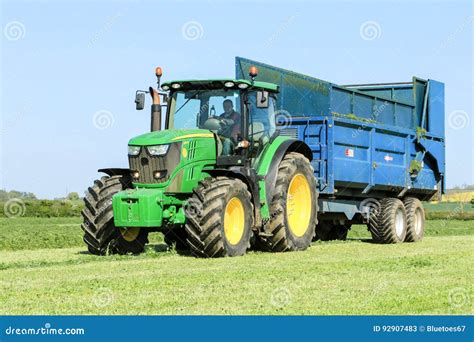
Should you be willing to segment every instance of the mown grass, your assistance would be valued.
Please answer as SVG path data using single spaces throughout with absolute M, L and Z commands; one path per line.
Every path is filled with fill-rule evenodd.
M 98 257 L 87 254 L 81 240 L 80 219 L 73 218 L 36 219 L 0 219 L 0 314 L 472 314 L 473 276 L 472 247 L 474 242 L 472 221 L 428 221 L 427 236 L 422 242 L 396 245 L 376 245 L 368 242 L 368 234 L 363 226 L 357 226 L 351 231 L 348 242 L 316 242 L 307 252 L 271 254 L 251 251 L 245 257 L 216 259 L 198 259 L 162 251 L 161 236 L 156 233 L 146 252 L 139 256 L 116 256 Z
M 79 247 L 83 246 L 81 224 L 81 218 L 75 217 L 62 217 L 58 218 L 0 218 L 0 250 L 25 250 L 58 248 Z M 428 221 L 428 227 L 426 231 L 426 236 L 449 235 L 466 235 L 473 234 L 474 221 L 448 220 L 444 219 Z M 370 238 L 370 235 L 365 226 L 361 225 L 353 226 L 350 237 Z M 150 243 L 159 243 L 163 241 L 163 236 L 159 233 L 150 234 Z

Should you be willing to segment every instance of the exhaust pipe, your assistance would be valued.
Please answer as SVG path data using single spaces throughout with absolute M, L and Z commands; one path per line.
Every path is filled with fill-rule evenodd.
M 152 100 L 151 111 L 151 131 L 160 131 L 161 129 L 161 109 L 160 96 L 159 94 L 154 88 L 150 87 L 149 90 L 151 96 L 153 101 Z

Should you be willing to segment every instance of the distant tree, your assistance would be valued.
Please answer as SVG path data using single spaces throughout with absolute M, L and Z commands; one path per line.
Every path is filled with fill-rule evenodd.
M 66 198 L 69 200 L 79 200 L 80 198 L 77 192 L 72 192 L 68 194 Z
M 13 190 L 8 192 L 4 190 L 0 190 L 0 201 L 6 201 L 9 199 L 14 199 L 12 198 L 28 200 L 33 200 L 37 199 L 35 195 L 33 193 L 29 192 L 24 192 Z
M 7 192 L 4 190 L 0 190 L 0 201 L 4 201 L 8 200 L 8 192 Z
M 13 190 L 8 193 L 8 197 L 11 199 L 12 198 L 22 198 L 22 192 L 14 190 Z
M 28 200 L 36 200 L 37 198 L 34 193 L 28 192 L 23 192 L 22 194 L 22 198 Z

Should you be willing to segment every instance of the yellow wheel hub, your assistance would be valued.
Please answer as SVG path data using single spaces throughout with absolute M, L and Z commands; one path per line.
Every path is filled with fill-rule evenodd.
M 287 220 L 291 231 L 295 236 L 299 237 L 303 236 L 306 232 L 310 223 L 312 207 L 311 202 L 311 190 L 308 182 L 304 174 L 298 173 L 293 178 L 290 183 L 287 194 L 286 209 Z
M 227 204 L 225 209 L 224 218 L 224 233 L 227 240 L 230 244 L 235 245 L 239 243 L 242 238 L 244 232 L 245 224 L 245 216 L 244 207 L 241 200 L 237 197 L 233 197 Z
M 125 240 L 129 242 L 133 242 L 138 236 L 140 231 L 140 228 L 138 227 L 133 227 L 129 228 L 120 228 L 120 231 L 121 235 L 124 239 Z

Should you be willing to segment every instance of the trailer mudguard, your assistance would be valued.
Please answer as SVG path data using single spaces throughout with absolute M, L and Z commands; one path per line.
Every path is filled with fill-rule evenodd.
M 276 184 L 276 181 L 279 165 L 286 154 L 290 152 L 299 152 L 311 161 L 313 158 L 313 154 L 309 146 L 305 142 L 287 137 L 278 137 L 265 149 L 257 167 L 257 174 L 264 179 L 259 181 L 260 198 L 265 201 L 261 205 L 262 218 L 266 219 L 270 218 L 269 206 L 271 202 L 271 196 Z

